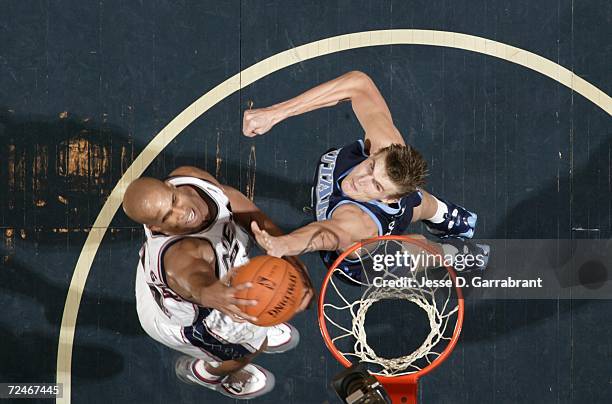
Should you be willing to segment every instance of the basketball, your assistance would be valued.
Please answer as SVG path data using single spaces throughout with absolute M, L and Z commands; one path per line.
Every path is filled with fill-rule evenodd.
M 304 292 L 302 275 L 295 267 L 285 260 L 265 255 L 252 258 L 248 263 L 238 268 L 231 280 L 231 286 L 251 282 L 253 287 L 235 292 L 235 297 L 242 299 L 257 300 L 258 304 L 254 306 L 240 306 L 240 309 L 245 313 L 258 319 L 253 323 L 262 326 L 270 326 L 279 324 L 289 320 L 295 313 L 300 304 Z

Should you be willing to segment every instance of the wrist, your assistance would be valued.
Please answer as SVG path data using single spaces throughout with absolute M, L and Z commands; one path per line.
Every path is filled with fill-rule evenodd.
M 310 252 L 309 247 L 309 243 L 305 242 L 305 238 L 300 234 L 295 234 L 291 233 L 283 236 L 282 237 L 286 252 L 284 256 L 298 256 L 306 252 Z
M 293 114 L 290 105 L 288 101 L 287 101 L 272 106 L 272 119 L 271 119 L 273 126 L 292 116 Z
M 198 305 L 199 305 L 203 307 L 212 307 L 211 301 L 209 297 L 208 295 L 207 297 L 206 289 L 208 288 L 202 288 L 200 291 L 197 301 Z
M 213 284 L 201 287 L 198 296 L 198 304 L 204 307 L 209 307 L 214 308 L 215 304 L 214 296 L 215 292 L 213 289 L 213 285 L 220 281 L 216 280 Z

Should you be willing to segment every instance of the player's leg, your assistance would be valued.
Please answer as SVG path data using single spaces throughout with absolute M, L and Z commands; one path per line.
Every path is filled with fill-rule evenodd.
M 252 364 L 253 359 L 262 352 L 265 347 L 265 343 L 256 352 L 243 356 L 221 361 L 206 360 L 201 358 L 201 354 L 195 353 L 199 357 L 183 356 L 176 361 L 175 370 L 178 378 L 187 383 L 203 386 L 235 399 L 251 399 L 265 394 L 274 388 L 274 377 L 272 373 L 259 366 Z M 229 343 L 227 347 L 220 347 L 224 353 L 230 354 L 233 349 Z
M 237 322 L 217 310 L 200 310 L 200 317 L 190 326 L 183 328 L 182 335 L 184 341 L 189 343 L 177 348 L 193 357 L 178 359 L 176 368 L 177 376 L 182 380 L 192 383 L 196 383 L 215 390 L 230 397 L 242 399 L 251 398 L 265 394 L 274 387 L 274 376 L 270 372 L 250 362 L 260 353 L 267 350 L 268 335 L 272 330 L 268 327 L 262 327 L 246 322 Z M 281 339 L 277 336 L 279 347 L 283 340 L 290 345 L 291 333 L 291 327 L 281 327 L 287 328 L 285 337 Z M 204 353 L 215 360 L 205 360 Z
M 265 342 L 258 350 L 253 353 L 243 356 L 239 358 L 227 360 L 220 362 L 215 362 L 211 361 L 206 363 L 205 368 L 206 372 L 209 373 L 216 378 L 222 378 L 229 375 L 234 373 L 240 370 L 253 361 L 253 359 L 266 349 L 267 343 Z
M 460 206 L 436 197 L 421 189 L 422 200 L 421 204 L 413 209 L 413 215 L 412 222 L 420 221 L 424 221 L 430 233 L 439 237 L 450 236 L 457 236 L 467 238 L 471 238 L 474 233 L 477 220 L 477 215 Z
M 200 318 L 193 327 L 182 327 L 171 322 L 161 310 L 153 298 L 146 283 L 143 278 L 140 266 L 136 278 L 136 303 L 138 316 L 142 327 L 150 337 L 168 347 L 184 354 L 175 362 L 175 370 L 178 377 L 185 382 L 202 386 L 219 392 L 232 398 L 243 399 L 253 398 L 271 391 L 274 386 L 274 377 L 269 371 L 250 363 L 265 347 L 267 329 L 247 324 L 234 324 L 224 323 L 230 328 L 223 330 L 218 327 L 212 327 L 215 335 L 210 334 Z M 228 335 L 237 333 L 243 336 L 241 340 L 234 344 L 224 342 Z M 229 334 L 224 336 L 223 331 Z

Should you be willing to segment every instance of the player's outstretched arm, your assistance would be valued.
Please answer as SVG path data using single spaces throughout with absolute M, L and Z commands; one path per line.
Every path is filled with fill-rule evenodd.
M 236 298 L 235 294 L 238 290 L 249 288 L 250 284 L 243 284 L 232 287 L 226 285 L 216 278 L 214 268 L 215 254 L 210 244 L 202 240 L 188 238 L 173 244 L 166 252 L 164 258 L 164 264 L 168 284 L 172 290 L 182 298 L 202 306 L 216 309 L 230 316 L 239 321 L 243 319 L 254 322 L 255 318 L 242 312 L 238 306 L 256 305 L 256 301 Z
M 248 110 L 244 112 L 243 125 L 243 134 L 250 137 L 263 134 L 270 130 L 273 126 L 287 118 L 325 107 L 333 106 L 342 101 L 346 100 L 351 101 L 353 109 L 365 132 L 365 137 L 371 144 L 370 152 L 372 153 L 393 143 L 405 144 L 401 135 L 395 127 L 387 104 L 374 83 L 366 74 L 356 71 L 352 71 L 337 78 L 317 86 L 294 98 L 266 108 Z
M 255 239 L 256 237 L 252 230 L 251 223 L 255 223 L 269 234 L 280 237 L 283 233 L 281 229 L 262 211 L 249 199 L 239 191 L 225 184 L 222 188 L 224 192 L 229 198 L 235 220 L 240 225 L 246 230 L 250 232 Z M 288 261 L 301 272 L 304 280 L 305 292 L 301 305 L 298 312 L 306 308 L 314 295 L 311 279 L 306 266 L 296 255 L 289 255 L 282 258 Z
M 331 219 L 311 223 L 286 235 L 276 237 L 259 228 L 256 223 L 252 223 L 252 229 L 258 242 L 266 251 L 270 255 L 279 257 L 287 255 L 297 255 L 314 251 L 332 251 L 345 249 L 357 241 L 377 235 L 377 230 L 371 219 L 358 207 L 351 205 L 346 205 L 338 208 L 334 213 Z

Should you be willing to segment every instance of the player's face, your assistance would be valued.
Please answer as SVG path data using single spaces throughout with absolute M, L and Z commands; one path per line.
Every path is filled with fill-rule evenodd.
M 386 172 L 385 156 L 383 152 L 370 157 L 358 165 L 342 180 L 341 187 L 342 191 L 348 196 L 354 200 L 366 202 L 372 200 L 379 200 L 385 202 L 395 202 L 397 198 L 390 197 L 398 193 L 398 188 L 389 178 Z
M 186 234 L 194 232 L 200 229 L 206 220 L 208 213 L 208 207 L 195 190 L 188 186 L 176 187 L 170 184 L 165 183 L 163 189 L 161 189 L 155 205 L 155 223 L 150 226 L 152 230 L 171 235 L 178 234 Z

